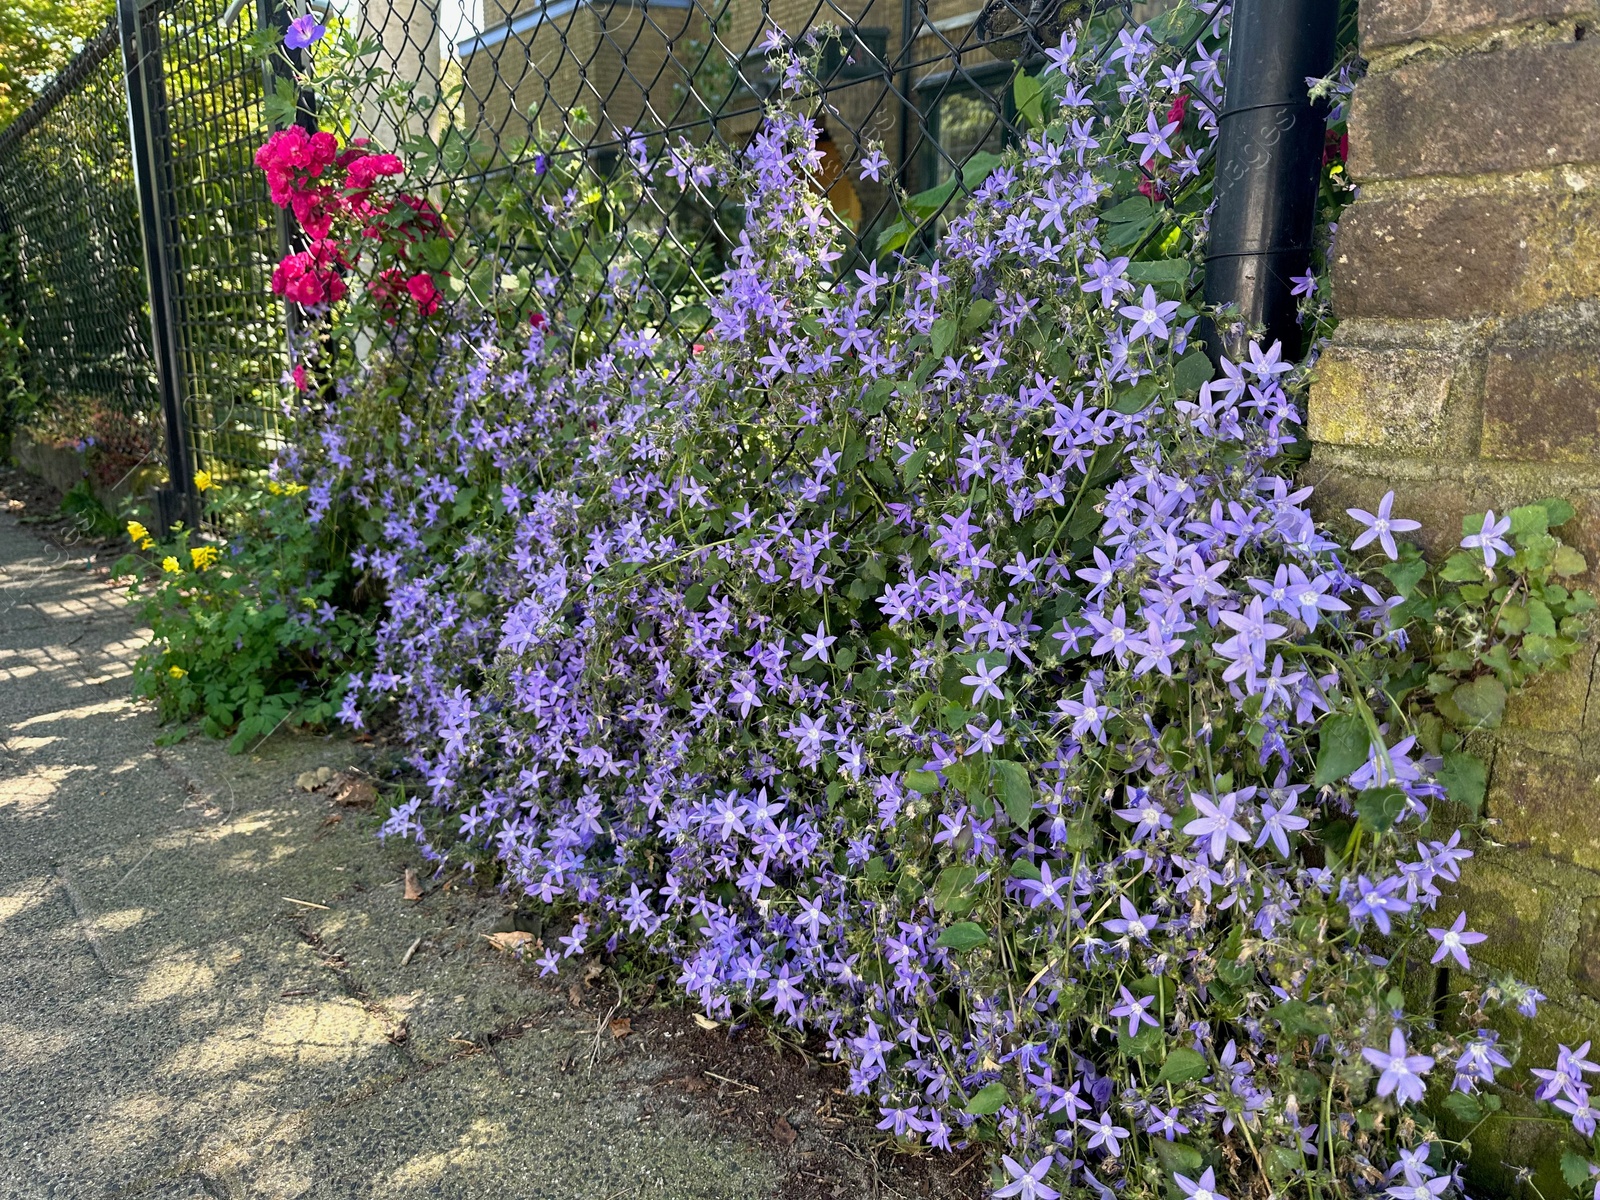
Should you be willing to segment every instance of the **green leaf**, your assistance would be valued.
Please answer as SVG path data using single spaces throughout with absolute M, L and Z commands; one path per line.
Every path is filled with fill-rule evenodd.
M 1024 859 L 1019 859 L 1014 861 L 1009 873 L 1011 878 L 1027 879 L 1037 882 L 1043 879 L 1039 867 Z
M 1278 1022 L 1286 1033 L 1293 1035 L 1318 1036 L 1329 1033 L 1328 1014 L 1326 1008 L 1309 1005 L 1297 999 L 1283 1002 L 1267 1012 L 1267 1017 Z
M 1375 833 L 1387 832 L 1406 808 L 1406 795 L 1400 788 L 1392 786 L 1368 789 L 1359 793 L 1355 801 L 1355 806 L 1361 825 Z
M 1036 127 L 1044 124 L 1043 109 L 1044 92 L 1040 81 L 1035 77 L 1020 72 L 1013 82 L 1013 92 L 1018 116 L 1023 123 Z
M 875 248 L 879 254 L 889 253 L 904 246 L 915 233 L 918 225 L 902 218 L 884 229 L 879 235 Z
M 945 929 L 936 942 L 937 947 L 949 949 L 959 952 L 970 950 L 987 943 L 989 939 L 983 928 L 974 922 L 963 921 L 956 923 Z
M 1486 577 L 1484 563 L 1482 557 L 1476 553 L 1456 552 L 1449 557 L 1439 572 L 1439 577 L 1447 582 L 1470 583 L 1483 581 Z
M 1000 759 L 991 762 L 997 773 L 1002 805 L 1014 824 L 1025 829 L 1031 821 L 1034 796 L 1034 789 L 1025 767 L 1021 763 Z
M 996 1081 L 985 1086 L 971 1097 L 964 1110 L 968 1115 L 981 1116 L 992 1115 L 1008 1102 L 1009 1095 L 1003 1083 Z
M 1496 728 L 1500 724 L 1507 697 L 1505 687 L 1492 676 L 1484 676 L 1458 685 L 1451 694 L 1452 701 L 1473 725 L 1485 728 Z
M 1476 818 L 1480 813 L 1486 790 L 1486 767 L 1482 760 L 1470 753 L 1460 750 L 1447 752 L 1443 756 L 1443 765 L 1438 773 L 1438 779 L 1445 787 L 1451 801 L 1461 806 Z
M 1444 1100 L 1443 1106 L 1451 1115 L 1464 1122 L 1470 1123 L 1479 1120 L 1483 1114 L 1482 1106 L 1476 1097 L 1463 1092 L 1451 1091 Z
M 1200 1054 L 1186 1047 L 1177 1047 L 1169 1053 L 1156 1080 L 1156 1084 L 1171 1083 L 1182 1083 L 1202 1078 L 1210 1072 L 1209 1065 Z
M 1577 1189 L 1586 1186 L 1591 1178 L 1588 1158 L 1568 1149 L 1563 1151 L 1560 1162 L 1560 1166 L 1563 1179 L 1570 1187 Z
M 1512 537 L 1533 537 L 1547 533 L 1549 525 L 1549 514 L 1542 504 L 1531 504 L 1512 509 L 1509 515 L 1512 521 L 1511 530 Z
M 1538 506 L 1545 510 L 1547 519 L 1547 528 L 1552 529 L 1558 528 L 1573 518 L 1576 510 L 1572 504 L 1560 497 L 1550 497 L 1537 502 Z
M 1174 382 L 1179 395 L 1197 394 L 1202 386 L 1214 377 L 1214 367 L 1205 351 L 1197 350 L 1186 355 L 1179 361 L 1174 369 Z
M 905 785 L 912 790 L 924 794 L 930 794 L 938 791 L 940 786 L 936 772 L 918 770 L 906 772 L 904 779 Z
M 1336 713 L 1326 717 L 1319 727 L 1319 748 L 1314 784 L 1319 787 L 1340 781 L 1358 769 L 1367 761 L 1370 747 L 1370 735 L 1366 722 L 1356 713 Z
M 977 189 L 1003 161 L 1000 155 L 985 150 L 974 154 L 963 164 L 961 172 L 962 187 L 969 192 Z
M 1205 1159 L 1197 1149 L 1180 1142 L 1168 1142 L 1163 1139 L 1156 1138 L 1151 1140 L 1150 1144 L 1163 1168 L 1173 1174 L 1183 1174 L 1191 1178 L 1199 1175 L 1205 1164 Z
M 1551 572 L 1558 577 L 1567 578 L 1583 574 L 1587 568 L 1586 560 L 1583 554 L 1574 548 L 1563 544 L 1556 550 L 1551 563 Z
M 1127 414 L 1133 414 L 1143 411 L 1157 395 L 1158 385 L 1154 379 L 1145 379 L 1117 397 L 1113 405 L 1116 412 Z
M 1143 221 L 1153 214 L 1154 206 L 1150 200 L 1142 196 L 1133 196 L 1101 214 L 1105 221 L 1111 224 L 1129 224 Z
M 915 451 L 901 467 L 902 477 L 907 488 L 912 487 L 925 465 L 930 452 L 929 448 L 925 447 Z
M 1549 607 L 1541 600 L 1534 598 L 1528 601 L 1527 607 L 1528 619 L 1528 632 L 1536 636 L 1549 637 L 1557 637 L 1557 628 Z
M 1427 562 L 1419 557 L 1414 559 L 1392 562 L 1382 568 L 1382 572 L 1395 588 L 1397 594 L 1404 598 L 1409 598 L 1427 572 Z
M 955 317 L 947 315 L 935 321 L 930 331 L 931 350 L 935 357 L 942 358 L 949 352 L 958 331 L 958 325 Z
M 1126 277 L 1137 285 L 1149 284 L 1166 299 L 1183 300 L 1192 265 L 1186 260 L 1174 259 L 1157 260 L 1131 263 L 1126 270 Z
M 933 902 L 935 910 L 955 916 L 964 915 L 976 905 L 977 897 L 970 892 L 978 876 L 977 868 L 969 865 L 952 865 L 941 870 L 933 888 Z

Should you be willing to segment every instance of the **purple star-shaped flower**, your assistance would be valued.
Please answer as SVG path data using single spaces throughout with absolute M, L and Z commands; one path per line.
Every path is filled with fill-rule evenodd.
M 1396 494 L 1391 490 L 1382 498 L 1376 514 L 1353 508 L 1346 510 L 1349 515 L 1367 528 L 1351 543 L 1351 549 L 1358 550 L 1377 540 L 1390 560 L 1398 559 L 1398 552 L 1393 537 L 1393 533 L 1406 532 L 1420 528 L 1420 521 L 1392 517 L 1391 512 Z
M 1510 529 L 1512 521 L 1508 515 L 1497 520 L 1492 508 L 1485 513 L 1481 530 L 1477 533 L 1467 535 L 1460 542 L 1461 547 L 1468 549 L 1477 549 L 1482 552 L 1486 567 L 1493 569 L 1499 555 L 1511 556 L 1515 551 L 1503 538 Z
M 1388 1053 L 1365 1047 L 1361 1053 L 1366 1060 L 1381 1071 L 1376 1093 L 1381 1098 L 1394 1094 L 1401 1104 L 1414 1103 L 1423 1099 L 1426 1089 L 1422 1078 L 1433 1066 L 1435 1060 L 1430 1056 L 1409 1054 L 1403 1032 L 1397 1027 L 1391 1031 Z
M 1466 915 L 1462 911 L 1449 929 L 1429 928 L 1428 933 L 1438 941 L 1439 945 L 1431 960 L 1436 965 L 1449 955 L 1464 969 L 1470 968 L 1466 947 L 1487 940 L 1487 934 L 1465 930 Z
M 1057 1200 L 1059 1192 L 1045 1184 L 1044 1180 L 1053 1165 L 1053 1156 L 1047 1155 L 1031 1166 L 1025 1166 L 1008 1155 L 1002 1155 L 1002 1164 L 1011 1180 L 991 1195 L 1000 1200 Z

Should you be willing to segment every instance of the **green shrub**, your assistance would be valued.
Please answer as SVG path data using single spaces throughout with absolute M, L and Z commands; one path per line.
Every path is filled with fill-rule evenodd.
M 343 698 L 348 671 L 364 662 L 370 651 L 370 625 L 363 612 L 373 598 L 364 590 L 335 522 L 312 523 L 303 486 L 269 484 L 204 488 L 209 516 L 228 532 L 224 540 L 180 527 L 169 541 L 159 542 L 135 521 L 127 530 L 142 553 L 125 557 L 116 568 L 153 632 L 135 671 L 136 693 L 155 701 L 165 722 L 200 718 L 200 728 L 210 736 L 231 736 L 234 751 L 281 728 L 320 727 L 330 722 Z

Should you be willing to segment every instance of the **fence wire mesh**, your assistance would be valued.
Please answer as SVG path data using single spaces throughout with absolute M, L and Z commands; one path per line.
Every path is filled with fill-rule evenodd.
M 400 153 L 457 234 L 441 270 L 465 282 L 470 298 L 522 287 L 534 305 L 571 314 L 605 308 L 620 259 L 646 266 L 632 303 L 680 324 L 706 319 L 701 301 L 738 235 L 738 211 L 688 191 L 618 185 L 624 155 L 657 172 L 680 140 L 738 148 L 757 135 L 780 80 L 769 55 L 779 45 L 806 49 L 816 110 L 817 189 L 859 255 L 919 254 L 944 213 L 974 190 L 1001 150 L 1026 135 L 1027 76 L 1039 73 L 1064 30 L 1078 24 L 1106 56 L 1134 24 L 1152 21 L 1203 59 L 1217 36 L 1217 2 L 1073 0 L 347 0 L 313 9 L 319 19 L 370 41 L 374 91 L 342 114 L 306 114 L 303 98 L 262 55 L 305 0 L 123 0 L 136 22 L 129 78 L 148 104 L 159 269 L 171 276 L 162 309 L 170 320 L 189 465 L 232 475 L 263 468 L 281 447 L 277 399 L 289 361 L 290 315 L 269 290 L 273 265 L 295 238 L 251 159 L 274 121 L 321 119 Z M 25 322 L 35 384 L 51 413 L 100 409 L 147 435 L 145 461 L 159 462 L 160 408 L 128 136 L 129 106 L 115 26 L 96 39 L 24 117 L 0 136 L 0 209 L 13 318 Z M 1204 207 L 1202 171 L 1180 182 L 1149 177 L 1150 212 L 1121 253 L 1137 252 Z M 1195 120 L 1211 125 L 1221 104 L 1220 75 L 1200 69 L 1184 84 Z M 539 216 L 576 203 L 585 215 L 557 236 Z M 405 106 L 381 103 L 376 85 L 400 83 L 410 94 Z
M 0 133 L 0 317 L 25 326 L 29 388 L 47 401 L 32 417 L 40 435 L 57 441 L 100 442 L 108 475 L 132 469 L 156 452 L 162 438 L 142 255 L 139 211 L 129 150 L 126 95 L 116 28 L 112 25 L 97 35 L 22 117 Z

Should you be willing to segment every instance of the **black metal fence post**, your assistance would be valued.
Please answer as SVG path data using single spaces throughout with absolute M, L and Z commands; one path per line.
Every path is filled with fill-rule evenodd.
M 177 298 L 180 277 L 170 239 L 175 223 L 170 134 L 166 119 L 166 102 L 159 41 L 152 11 L 136 0 L 118 0 L 118 15 L 128 99 L 130 143 L 145 252 L 146 281 L 149 291 L 153 350 L 164 421 L 168 485 L 155 493 L 155 517 L 163 536 L 180 521 L 192 528 L 198 524 L 199 505 L 194 483 L 194 463 L 185 406 L 186 398 Z
M 1219 121 L 1215 183 L 1216 200 L 1206 256 L 1206 301 L 1215 306 L 1233 305 L 1243 326 L 1264 330 L 1266 342 L 1281 341 L 1285 358 L 1298 357 L 1301 339 L 1291 278 L 1308 270 L 1317 213 L 1318 179 L 1323 156 L 1325 113 L 1310 101 L 1307 79 L 1323 76 L 1333 64 L 1339 6 L 1336 0 L 1235 0 L 1224 104 Z M 1242 349 L 1228 330 L 1208 329 L 1207 344 L 1214 359 L 1225 353 L 1236 358 Z

